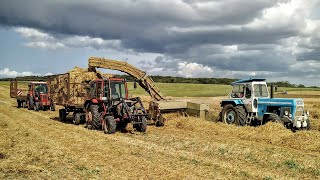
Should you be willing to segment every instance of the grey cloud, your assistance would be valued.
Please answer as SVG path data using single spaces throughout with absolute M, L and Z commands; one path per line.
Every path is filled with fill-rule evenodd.
M 230 72 L 227 76 L 240 76 L 253 71 L 272 78 L 274 74 L 285 77 L 287 73 L 292 76 L 291 65 L 296 64 L 300 61 L 320 60 L 319 46 L 316 31 L 304 32 L 309 28 L 308 23 L 313 19 L 309 19 L 308 14 L 314 19 L 319 18 L 318 8 L 310 7 L 304 1 L 292 15 L 282 14 L 287 8 L 275 10 L 285 3 L 292 2 L 287 0 L 260 0 L 256 1 L 230 0 L 179 0 L 175 1 L 169 0 L 158 1 L 144 0 L 128 0 L 108 1 L 94 0 L 90 1 L 78 0 L 71 0 L 67 1 L 61 0 L 53 1 L 45 0 L 41 1 L 31 0 L 20 1 L 16 0 L 2 0 L 0 8 L 0 23 L 4 26 L 22 26 L 39 29 L 51 35 L 58 42 L 62 41 L 67 46 L 78 48 L 84 47 L 76 44 L 83 42 L 74 40 L 67 41 L 69 36 L 87 36 L 91 38 L 100 38 L 106 41 L 115 42 L 110 44 L 103 44 L 86 42 L 82 44 L 88 44 L 96 49 L 114 48 L 120 51 L 127 49 L 133 52 L 142 53 L 157 53 L 161 55 L 151 61 L 140 61 L 141 67 L 154 69 L 154 73 L 159 73 L 161 69 L 167 73 L 176 74 L 179 62 L 194 62 L 211 68 L 215 70 L 214 75 L 220 75 L 215 72 Z M 293 42 L 284 45 L 281 41 L 293 37 L 311 38 L 311 42 Z M 301 52 L 295 52 L 295 47 L 308 50 Z M 273 6 L 273 11 L 265 11 Z M 290 10 L 294 10 L 294 6 L 289 6 Z M 306 74 L 312 74 L 312 72 L 302 72 Z M 319 28 L 320 24 L 314 24 Z
M 311 60 L 315 60 L 320 61 L 320 53 L 319 49 L 314 49 L 309 52 L 302 53 L 297 56 L 297 60 L 302 61 Z
M 126 48 L 134 49 L 144 52 L 157 52 L 161 53 L 176 49 L 180 51 L 190 44 L 199 44 L 207 42 L 215 43 L 256 42 L 260 39 L 256 37 L 262 34 L 248 31 L 247 29 L 235 30 L 222 29 L 219 31 L 207 31 L 183 33 L 181 32 L 168 32 L 166 28 L 175 26 L 184 28 L 212 24 L 218 25 L 241 24 L 249 21 L 260 14 L 261 10 L 273 5 L 276 1 L 262 0 L 253 2 L 251 1 L 244 2 L 235 0 L 222 1 L 207 1 L 208 5 L 198 6 L 202 2 L 189 1 L 185 2 L 181 1 L 101 1 L 97 0 L 93 1 L 42 1 L 28 0 L 24 1 L 12 0 L 5 0 L 1 2 L 0 13 L 0 23 L 6 25 L 23 26 L 41 29 L 53 33 L 83 35 L 88 35 L 92 37 L 100 37 L 106 39 L 117 39 L 121 40 Z M 175 47 L 168 46 L 168 44 L 176 44 Z M 284 35 L 281 32 L 279 36 Z M 267 38 L 261 41 L 271 39 Z

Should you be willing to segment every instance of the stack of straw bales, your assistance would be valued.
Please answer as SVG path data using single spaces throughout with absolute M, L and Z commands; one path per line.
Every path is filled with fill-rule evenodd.
M 113 76 L 109 74 L 103 74 L 102 72 L 98 71 L 92 72 L 94 71 L 88 71 L 88 69 L 82 68 L 76 66 L 65 74 L 60 75 L 53 79 L 50 86 L 51 88 L 51 95 L 54 100 L 55 103 L 61 105 L 82 105 L 87 97 L 88 92 L 87 91 L 86 87 L 88 86 L 88 83 L 92 80 L 103 78 L 109 78 Z M 70 88 L 69 93 L 68 90 L 68 85 Z M 70 77 L 70 82 L 68 82 L 69 80 L 69 75 Z

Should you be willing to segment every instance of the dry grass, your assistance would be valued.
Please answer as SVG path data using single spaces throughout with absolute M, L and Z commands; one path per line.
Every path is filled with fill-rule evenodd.
M 149 126 L 147 133 L 130 132 L 107 135 L 100 131 L 91 131 L 79 126 L 59 122 L 51 119 L 57 116 L 58 112 L 42 111 L 36 112 L 16 108 L 14 99 L 9 99 L 8 86 L 0 86 L 0 179 L 128 179 L 320 179 L 320 132 L 315 130 L 293 133 L 277 124 L 269 123 L 264 126 L 256 127 L 237 127 L 190 117 L 182 117 L 175 114 L 166 115 L 169 120 L 164 127 L 160 128 Z M 305 99 L 307 108 L 319 113 L 319 100 Z M 218 108 L 218 103 L 212 101 L 219 100 L 212 98 L 203 98 L 203 101 L 208 101 L 213 108 Z M 312 123 L 317 125 L 319 120 L 313 117 Z

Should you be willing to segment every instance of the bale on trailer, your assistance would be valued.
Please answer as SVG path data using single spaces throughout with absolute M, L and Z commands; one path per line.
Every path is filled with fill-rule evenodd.
M 108 78 L 113 75 L 108 74 L 104 74 L 98 71 L 96 72 L 89 72 L 88 69 L 82 68 L 76 66 L 76 67 L 70 70 L 66 74 L 61 74 L 50 80 L 49 81 L 53 101 L 54 100 L 55 104 L 60 105 L 65 107 L 59 110 L 59 116 L 62 121 L 66 120 L 66 116 L 71 112 L 73 112 L 73 123 L 78 125 L 83 118 L 84 120 L 83 104 L 87 97 L 88 97 L 87 93 L 87 87 L 90 81 L 93 80 L 103 78 Z M 75 115 L 80 112 L 80 117 L 79 115 Z

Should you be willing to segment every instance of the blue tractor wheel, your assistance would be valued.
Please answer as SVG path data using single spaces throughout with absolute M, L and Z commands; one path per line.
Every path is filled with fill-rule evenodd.
M 266 118 L 266 122 L 272 121 L 270 122 L 281 123 L 279 124 L 284 125 L 284 123 L 281 119 L 277 114 L 272 113 L 272 115 L 271 113 L 267 119 Z
M 223 108 L 221 116 L 222 122 L 226 123 L 227 124 L 235 124 L 241 126 L 245 125 L 246 123 L 246 114 L 245 109 L 241 106 L 233 106 L 232 104 L 228 104 L 223 107 Z

